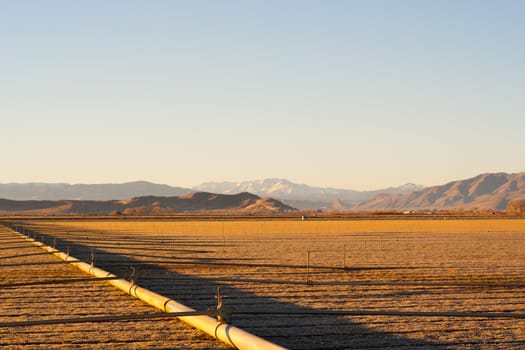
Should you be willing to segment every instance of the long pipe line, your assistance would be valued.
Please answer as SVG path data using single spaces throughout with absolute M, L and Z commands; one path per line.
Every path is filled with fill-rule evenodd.
M 179 248 L 174 250 L 169 244 L 162 247 L 147 247 L 141 246 L 131 247 L 120 245 L 97 245 L 96 247 L 99 249 L 110 249 L 118 251 L 122 250 L 133 251 L 163 251 L 169 253 L 175 253 L 173 252 L 179 253 L 183 252 L 192 253 L 208 253 L 214 251 L 208 250 L 199 250 L 183 249 Z M 79 244 L 82 242 L 76 241 L 74 242 Z
M 72 318 L 46 319 L 22 321 L 0 322 L 0 328 L 7 328 L 25 326 L 35 326 L 40 325 L 61 324 L 86 323 L 104 322 L 125 321 L 130 320 L 153 319 L 180 317 L 188 316 L 215 315 L 211 312 L 200 312 L 196 311 L 194 312 L 168 312 L 158 313 L 136 314 L 115 315 L 99 316 L 92 316 Z
M 195 243 L 199 244 L 214 243 L 222 243 L 224 237 L 217 232 L 208 236 L 204 236 L 200 238 L 196 238 L 193 236 L 153 236 L 148 239 L 141 238 L 144 236 L 137 235 L 125 237 L 97 232 L 89 232 L 85 234 L 67 232 L 66 234 L 57 233 L 55 237 L 63 237 L 65 236 L 75 238 L 87 242 L 128 242 L 132 244 L 149 243 L 159 243 L 163 244 L 175 242 L 181 244 Z M 267 236 L 256 238 L 250 238 L 235 236 L 227 236 L 229 242 L 239 243 L 252 242 L 260 242 L 283 241 L 282 235 L 276 236 Z M 400 239 L 403 243 L 404 238 L 395 236 L 397 237 L 379 239 L 361 238 L 357 240 L 353 240 L 350 244 L 359 244 L 365 241 L 371 243 L 399 243 Z M 443 242 L 439 240 L 430 241 L 426 240 L 424 246 L 443 246 Z M 342 251 L 342 247 L 335 249 L 318 249 L 312 250 L 313 252 Z M 317 239 L 318 242 L 338 243 L 338 239 Z M 513 241 L 520 242 L 525 240 L 520 238 L 512 238 L 505 241 Z M 368 247 L 374 250 L 390 250 L 384 247 L 382 248 Z M 300 240 L 300 238 L 293 238 L 287 237 L 286 240 Z M 463 241 L 471 241 L 475 239 L 464 239 Z M 404 249 L 412 248 L 409 246 L 403 246 Z M 360 248 L 354 245 L 355 250 Z M 45 228 L 42 232 L 48 232 Z M 429 237 L 419 237 L 427 239 Z M 31 231 L 32 234 L 37 231 Z M 54 230 L 52 235 L 55 236 Z M 351 236 L 354 238 L 357 236 Z
M 102 233 L 96 231 L 83 233 L 79 232 L 71 233 L 65 231 L 64 235 L 57 231 L 57 233 L 53 232 L 53 236 L 60 237 L 62 236 L 75 237 L 79 238 L 84 241 L 101 242 L 122 241 L 129 242 L 132 244 L 140 244 L 140 242 L 169 244 L 175 241 L 178 243 L 192 242 L 202 244 L 205 242 L 222 242 L 223 238 L 219 236 L 210 236 L 207 238 L 199 239 L 189 236 L 180 237 L 164 236 L 152 236 L 149 238 L 143 238 L 143 236 L 135 234 L 122 238 L 122 236 L 118 234 L 103 233 L 103 238 L 97 237 Z M 283 240 L 281 236 L 270 238 L 261 238 L 256 239 L 240 238 L 230 238 L 228 242 L 245 242 L 249 241 L 253 242 L 262 241 Z M 361 239 L 355 242 L 361 242 L 365 240 L 376 243 L 381 242 L 397 242 L 404 237 L 379 238 L 377 235 L 376 239 Z M 434 240 L 433 242 L 426 241 L 425 246 L 434 245 L 442 245 L 442 241 L 438 240 Z M 312 252 L 339 251 L 342 249 L 319 249 L 317 250 L 312 250 Z M 513 239 L 505 239 L 508 241 L 523 241 L 525 239 L 515 238 Z M 331 242 L 335 242 L 338 240 L 330 239 L 325 239 L 322 241 Z M 95 234 L 98 236 L 87 236 Z M 428 237 L 422 235 L 426 240 Z M 468 241 L 474 239 L 465 239 Z M 353 238 L 358 236 L 352 235 Z
M 181 320 L 202 331 L 231 346 L 239 349 L 256 350 L 271 349 L 280 350 L 284 348 L 247 332 L 241 329 L 208 316 L 179 316 Z M 123 279 L 115 279 L 107 281 L 117 288 L 157 308 L 166 312 L 195 312 L 195 310 L 168 298 Z M 56 256 L 68 263 L 96 277 L 118 277 L 111 273 L 81 261 L 64 253 L 15 231 L 11 230 L 35 245 L 47 251 L 52 252 Z
M 203 244 L 207 241 L 218 241 L 222 242 L 222 237 L 217 237 L 214 239 L 196 239 L 193 237 L 184 238 L 179 236 L 175 237 L 169 236 L 160 236 L 148 238 L 145 238 L 141 235 L 136 235 L 124 237 L 119 234 L 102 233 L 103 237 L 99 237 L 100 232 L 88 232 L 84 233 L 74 232 L 75 233 L 67 232 L 62 233 L 53 231 L 53 236 L 60 237 L 65 237 L 65 236 L 78 239 L 87 242 L 128 242 L 132 244 L 149 243 L 171 243 L 175 242 L 182 243 L 194 243 Z M 38 231 L 25 229 L 24 232 L 30 236 L 35 234 Z M 47 230 L 40 232 L 48 232 Z M 97 236 L 93 236 L 94 233 Z M 246 241 L 244 238 L 242 241 Z
M 51 255 L 53 253 L 47 252 L 42 252 L 38 253 L 20 254 L 17 255 L 5 256 L 0 257 L 1 260 L 6 259 L 12 259 L 24 257 L 35 256 L 47 255 Z
M 248 267 L 286 268 L 304 270 L 307 265 L 273 264 L 241 263 L 210 261 L 195 261 L 189 258 L 183 257 L 179 258 L 173 257 L 168 259 L 144 260 L 139 260 L 138 265 L 158 264 L 169 265 L 208 265 L 217 266 Z M 443 266 L 363 266 L 343 267 L 319 265 L 311 265 L 309 269 L 317 270 L 346 271 L 350 272 L 361 271 L 392 270 L 418 270 L 439 269 L 443 269 Z M 123 264 L 123 260 L 98 260 L 101 262 L 108 264 Z M 514 268 L 522 270 L 523 266 L 505 266 L 505 268 Z M 469 270 L 483 270 L 483 267 L 469 267 Z M 448 268 L 461 268 L 458 266 L 445 266 Z M 126 256 L 136 256 L 133 254 L 122 254 Z M 99 254 L 104 255 L 107 253 L 100 253 Z M 214 258 L 209 258 L 210 260 L 214 260 Z M 206 258 L 198 260 L 206 260 Z M 132 265 L 137 267 L 137 264 Z M 1 266 L 9 266 L 7 265 L 0 265 Z M 19 266 L 15 264 L 12 266 Z
M 128 235 L 124 237 L 120 234 L 109 234 L 98 232 L 85 232 L 87 233 L 66 231 L 64 233 L 52 231 L 53 236 L 60 237 L 69 237 L 76 238 L 80 240 L 96 242 L 128 242 L 133 244 L 136 243 L 171 243 L 175 242 L 180 243 L 195 243 L 202 244 L 208 241 L 222 241 L 222 237 L 218 236 L 210 236 L 207 238 L 203 238 L 199 239 L 189 235 L 185 236 L 152 236 L 149 238 L 144 238 L 144 235 L 139 234 L 132 236 Z M 242 241 L 260 241 L 263 239 L 242 239 Z M 42 232 L 47 232 L 49 231 L 39 227 Z M 32 235 L 38 231 L 31 231 Z
M 500 318 L 525 319 L 525 314 L 519 314 L 507 312 L 440 312 L 406 311 L 364 310 L 321 310 L 299 311 L 277 311 L 255 310 L 247 312 L 231 312 L 235 315 L 248 315 L 259 316 L 263 315 L 272 316 L 306 315 L 327 316 L 391 316 L 414 317 L 442 317 L 465 318 Z M 158 313 L 138 314 L 95 316 L 68 318 L 48 319 L 24 321 L 0 322 L 0 328 L 8 328 L 26 326 L 35 326 L 55 324 L 91 323 L 151 319 L 155 319 L 177 317 L 200 316 L 215 316 L 217 312 L 185 311 L 183 312 L 166 312 Z
M 353 286 L 400 286 L 429 287 L 449 287 L 453 288 L 460 287 L 479 287 L 481 288 L 488 287 L 501 288 L 499 287 L 525 288 L 525 283 L 508 282 L 453 282 L 441 281 L 437 282 L 427 281 L 373 281 L 310 281 L 307 285 L 318 286 L 325 286 L 340 285 L 344 286 L 348 285 Z M 217 283 L 222 282 L 258 283 L 263 284 L 304 285 L 306 285 L 306 282 L 297 280 L 261 279 L 239 278 L 218 278 L 210 277 L 210 279 Z M 195 278 L 165 277 L 154 277 L 148 276 L 147 281 L 153 281 L 157 280 L 175 282 L 193 281 Z
M 16 250 L 21 249 L 28 249 L 33 247 L 30 246 L 10 246 L 6 247 L 1 247 L 0 250 L 9 250 L 18 249 Z
M 195 261 L 194 259 L 184 258 L 172 258 L 169 260 L 141 260 L 140 263 L 145 264 L 183 265 L 202 265 L 225 266 L 257 267 L 287 268 L 294 269 L 306 269 L 307 265 L 295 264 L 283 264 L 267 263 L 269 264 L 247 263 L 219 262 L 215 261 L 201 261 L 208 258 L 199 259 L 200 261 Z M 311 269 L 323 270 L 350 271 L 388 270 L 424 269 L 428 269 L 428 267 L 412 267 L 390 266 L 382 266 L 344 267 L 317 265 L 310 265 Z M 107 260 L 103 263 L 122 263 L 118 260 Z M 213 258 L 209 258 L 211 260 L 216 260 Z M 172 259 L 175 259 L 179 261 L 173 261 Z M 433 267 L 437 269 L 441 267 Z
M 525 288 L 525 283 L 521 283 L 489 282 L 452 282 L 410 281 L 381 281 L 377 282 L 365 281 L 310 281 L 308 285 L 326 285 L 330 286 L 333 285 L 368 286 L 393 286 L 436 287 L 504 287 Z M 256 279 L 234 278 L 219 278 L 214 280 L 217 282 L 233 282 L 254 283 L 279 284 L 302 285 L 306 285 L 305 281 L 276 280 L 272 279 Z M 163 279 L 161 278 L 148 278 L 148 280 L 153 279 Z M 172 280 L 182 280 L 176 278 Z
M 214 258 L 203 258 L 196 261 L 186 257 L 175 257 L 170 259 L 146 260 L 141 260 L 140 263 L 147 264 L 181 265 L 203 265 L 243 267 L 257 267 L 282 268 L 299 269 L 303 270 L 307 268 L 307 265 L 295 264 L 280 264 L 270 263 L 266 264 L 260 263 L 237 263 L 229 262 L 207 261 L 201 261 L 207 259 L 214 260 Z M 400 266 L 356 266 L 348 267 L 321 265 L 310 265 L 310 269 L 315 270 L 344 271 L 352 272 L 361 271 L 394 270 L 438 270 L 446 268 L 465 268 L 460 266 Z M 484 270 L 484 267 L 469 267 L 468 270 Z M 506 268 L 510 268 L 523 269 L 523 266 L 502 266 Z M 104 263 L 121 263 L 121 261 L 117 261 L 108 260 Z
M 254 311 L 235 311 L 231 314 L 262 316 L 263 315 L 273 316 L 278 315 L 324 315 L 328 316 L 332 315 L 351 316 L 392 316 L 415 317 L 443 317 L 466 318 L 500 318 L 525 319 L 525 313 L 499 312 L 456 312 L 452 311 L 448 312 L 438 311 L 435 312 L 431 311 L 399 311 L 377 310 L 315 310 L 293 311 L 275 311 L 258 310 Z
M 34 262 L 20 263 L 0 264 L 0 268 L 9 267 L 27 266 L 40 265 L 52 265 L 63 264 L 69 263 L 65 261 L 50 261 L 48 262 Z
M 120 277 L 90 277 L 86 278 L 80 278 L 60 279 L 56 279 L 40 281 L 24 282 L 19 282 L 3 284 L 0 284 L 0 288 L 10 288 L 27 286 L 46 285 L 53 285 L 70 283 L 87 282 L 107 281 L 111 280 L 120 279 Z
M 2 245 L 15 244 L 20 242 L 18 240 L 6 239 L 0 239 L 0 244 Z
M 213 242 L 214 243 L 220 243 L 221 246 L 223 242 L 222 237 L 211 240 L 211 239 L 206 240 L 206 239 L 197 240 L 193 239 L 180 239 L 179 237 L 175 237 L 167 236 L 167 238 L 161 239 L 152 240 L 142 239 L 140 237 L 126 238 L 121 239 L 115 238 L 111 238 L 95 236 L 91 236 L 68 234 L 61 235 L 59 234 L 55 235 L 53 232 L 53 236 L 60 238 L 66 237 L 76 239 L 83 242 L 102 243 L 118 245 L 122 242 L 131 245 L 139 245 L 144 243 L 153 244 L 172 244 L 174 243 L 184 245 L 188 244 L 197 243 L 201 245 L 204 244 Z
M 466 318 L 480 318 L 489 319 L 498 318 L 525 319 L 525 314 L 521 314 L 505 312 L 426 312 L 416 311 L 412 312 L 376 310 L 322 310 L 300 311 L 274 311 L 258 310 L 247 312 L 233 312 L 231 314 L 261 316 L 259 315 L 276 316 L 301 315 L 306 315 L 329 316 L 333 315 L 344 316 L 392 316 L 415 317 L 443 317 Z M 6 322 L 0 322 L 0 328 L 57 324 L 87 323 L 102 322 L 110 322 L 126 320 L 153 319 L 176 317 L 201 316 L 215 316 L 217 312 L 184 311 L 186 312 L 172 312 L 141 314 L 94 316 L 71 318 L 50 319 Z

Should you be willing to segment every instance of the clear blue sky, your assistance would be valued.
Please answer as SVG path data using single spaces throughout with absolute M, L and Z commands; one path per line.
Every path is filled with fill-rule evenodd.
M 525 170 L 525 1 L 367 0 L 302 0 L 184 1 L 168 0 L 0 1 L 0 68 L 1 166 L 0 183 L 38 181 L 80 183 L 119 182 L 141 180 L 191 187 L 205 181 L 240 180 L 280 177 L 311 185 L 361 189 L 373 189 L 413 182 L 431 186 L 488 172 L 517 172 Z

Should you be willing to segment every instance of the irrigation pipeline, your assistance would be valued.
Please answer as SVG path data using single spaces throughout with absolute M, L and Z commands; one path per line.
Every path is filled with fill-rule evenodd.
M 323 310 L 277 311 L 272 311 L 258 310 L 260 311 L 240 312 L 235 311 L 231 313 L 234 315 L 266 315 L 270 316 L 285 315 L 306 315 L 329 316 L 333 315 L 342 316 L 391 316 L 414 317 L 443 317 L 466 318 L 480 318 L 489 319 L 498 318 L 525 319 L 525 313 L 497 312 L 451 312 L 399 311 L 377 310 Z
M 213 258 L 208 261 L 202 261 L 203 259 L 199 261 L 187 258 L 175 258 L 163 259 L 159 258 L 154 260 L 140 260 L 140 262 L 133 264 L 134 267 L 154 265 L 175 266 L 217 266 L 240 267 L 267 268 L 279 268 L 294 269 L 299 271 L 303 271 L 309 269 L 311 274 L 314 271 L 341 271 L 348 272 L 371 271 L 395 271 L 399 270 L 404 271 L 408 270 L 412 271 L 421 270 L 440 270 L 444 268 L 443 266 L 361 266 L 343 267 L 318 265 L 266 264 L 235 262 L 220 262 Z M 105 259 L 100 261 L 107 265 L 114 264 L 121 266 L 126 263 L 121 260 L 115 260 Z M 522 266 L 504 266 L 507 268 L 513 268 L 522 269 Z M 483 267 L 471 267 L 470 270 L 483 270 Z M 447 266 L 447 268 L 461 268 L 458 266 Z M 141 255 L 127 254 L 124 256 L 139 256 Z M 102 255 L 108 254 L 104 252 Z
M 1 264 L 0 266 L 1 268 L 10 267 L 26 266 L 43 265 L 58 265 L 62 264 L 63 265 L 68 263 L 70 262 L 64 261 L 50 261 L 48 262 L 35 262 L 19 263 Z
M 117 315 L 99 316 L 93 316 L 73 318 L 46 319 L 38 320 L 19 321 L 7 322 L 0 322 L 0 328 L 8 328 L 26 326 L 48 325 L 59 324 L 90 323 L 109 322 L 135 320 L 171 318 L 177 317 L 198 316 L 206 315 L 213 316 L 217 313 L 209 312 L 201 312 L 195 311 L 193 312 L 170 312 L 158 313 L 136 314 Z
M 213 318 L 168 298 L 147 289 L 141 287 L 132 282 L 122 279 L 111 273 L 75 258 L 71 256 L 21 233 L 14 227 L 8 224 L 4 226 L 10 230 L 10 231 L 19 235 L 33 244 L 61 259 L 66 262 L 91 275 L 100 278 L 110 278 L 109 283 L 115 287 L 167 313 L 198 313 L 193 315 L 184 314 L 177 317 L 181 320 L 198 329 L 231 346 L 239 349 L 256 350 L 262 349 L 275 350 L 285 349 L 284 348 L 229 324 L 224 322 L 222 306 L 222 301 L 219 302 L 216 309 L 217 313 L 217 318 Z M 45 241 L 45 236 L 41 235 L 42 240 Z M 217 298 L 221 300 L 219 292 Z
M 232 311 L 230 315 L 277 316 L 287 316 L 291 315 L 298 316 L 372 316 L 391 316 L 414 317 L 442 317 L 465 318 L 498 319 L 506 318 L 509 319 L 525 319 L 525 314 L 521 313 L 497 312 L 423 312 L 417 311 L 411 312 L 380 310 L 332 310 L 288 311 L 275 311 L 257 310 L 259 311 L 241 312 Z M 24 321 L 0 322 L 0 328 L 8 328 L 26 326 L 61 324 L 90 323 L 109 322 L 139 320 L 148 319 L 158 319 L 178 317 L 199 316 L 212 316 L 216 317 L 218 315 L 216 311 L 208 311 L 204 312 L 196 311 L 189 311 L 185 312 L 173 312 L 117 315 L 94 316 L 71 318 L 48 319 Z
M 218 282 L 236 282 L 251 283 L 274 284 L 297 285 L 303 285 L 322 286 L 326 285 L 331 286 L 400 286 L 427 287 L 460 287 L 501 288 L 525 288 L 525 283 L 485 282 L 454 282 L 410 281 L 310 281 L 307 283 L 304 281 L 292 281 L 286 280 L 264 279 L 222 278 L 215 281 Z
M 16 250 L 23 249 L 29 249 L 33 247 L 29 246 L 24 246 L 26 245 L 22 246 L 21 245 L 17 246 L 9 246 L 0 248 L 0 250 L 7 250 L 18 249 Z
M 181 259 L 173 258 L 171 259 L 140 260 L 140 263 L 133 265 L 137 266 L 154 264 L 171 265 L 190 265 L 219 266 L 242 267 L 267 268 L 286 268 L 291 269 L 304 270 L 308 268 L 312 270 L 337 271 L 347 271 L 352 272 L 359 271 L 394 270 L 439 269 L 443 267 L 425 267 L 413 266 L 409 267 L 395 266 L 374 266 L 352 267 L 323 266 L 321 265 L 304 265 L 282 264 L 267 264 L 247 263 L 229 262 L 207 261 L 197 261 L 190 259 L 183 258 Z M 104 264 L 116 264 L 121 265 L 125 262 L 121 260 L 103 260 Z M 2 265 L 3 266 L 31 265 L 33 263 L 20 263 L 22 264 Z M 214 261 L 218 259 L 210 259 Z
M 440 281 L 436 282 L 432 281 L 312 281 L 290 280 L 275 279 L 239 278 L 224 278 L 226 277 L 217 278 L 209 277 L 209 280 L 219 283 L 224 282 L 231 282 L 257 284 L 297 285 L 322 286 L 373 286 L 377 287 L 386 286 L 421 287 L 466 288 L 525 288 L 525 283 L 507 282 L 468 282 L 446 281 Z M 193 281 L 193 278 L 184 278 L 178 277 L 174 278 L 164 277 L 155 277 L 149 276 L 146 278 L 150 281 L 160 280 L 165 281 L 176 282 Z M 137 270 L 137 272 L 144 272 L 144 270 Z
M 80 278 L 60 279 L 46 280 L 42 281 L 22 282 L 10 283 L 4 284 L 0 284 L 0 288 L 12 288 L 28 286 L 52 285 L 56 285 L 72 283 L 88 282 L 103 281 L 108 281 L 113 280 L 120 279 L 120 277 L 99 277 L 97 278 L 91 277 L 87 278 Z
M 36 253 L 22 254 L 7 256 L 0 257 L 0 260 L 7 259 L 12 259 L 24 257 L 35 256 L 48 255 L 52 255 L 52 253 L 50 252 L 39 252 L 41 253 Z

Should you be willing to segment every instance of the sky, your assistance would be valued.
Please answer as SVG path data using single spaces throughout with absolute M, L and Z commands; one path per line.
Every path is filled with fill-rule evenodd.
M 16 0 L 0 0 L 0 183 L 17 182 L 116 183 L 139 180 L 189 187 L 208 181 L 237 181 L 279 177 L 310 185 L 364 190 L 396 186 L 409 182 L 426 185 L 437 185 L 487 172 L 525 172 L 525 1 L 495 0 L 317 0 L 141 0 Z

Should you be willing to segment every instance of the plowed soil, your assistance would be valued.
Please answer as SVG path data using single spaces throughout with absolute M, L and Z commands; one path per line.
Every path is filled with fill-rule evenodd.
M 92 249 L 96 252 L 95 265 L 123 276 L 129 275 L 132 266 L 136 271 L 137 283 L 200 310 L 204 310 L 216 303 L 216 290 L 219 285 L 227 306 L 233 308 L 231 323 L 283 346 L 296 349 L 430 348 L 447 349 L 516 349 L 525 347 L 525 319 L 518 316 L 525 314 L 525 221 L 504 219 L 440 220 L 268 221 L 86 221 L 26 222 L 21 224 L 31 236 L 36 232 L 50 244 L 54 237 L 58 248 L 89 262 Z M 333 311 L 363 311 L 362 315 L 329 315 Z M 487 317 L 465 317 L 467 312 L 483 313 Z M 493 317 L 495 311 L 516 317 Z M 400 312 L 393 317 L 373 313 Z M 326 311 L 326 314 L 312 314 L 312 311 Z
M 2 324 L 18 321 L 52 320 L 66 318 L 80 318 L 84 317 L 158 313 L 157 310 L 101 281 L 97 281 L 79 270 L 61 262 L 56 258 L 11 232 L 0 226 L 0 281 L 1 289 L 0 320 Z M 175 319 L 147 319 L 106 322 L 68 323 L 53 325 L 21 326 L 12 327 L 0 326 L 0 349 L 6 349 L 188 349 L 219 349 L 226 348 L 215 340 Z M 81 282 L 71 282 L 79 279 L 87 279 Z

